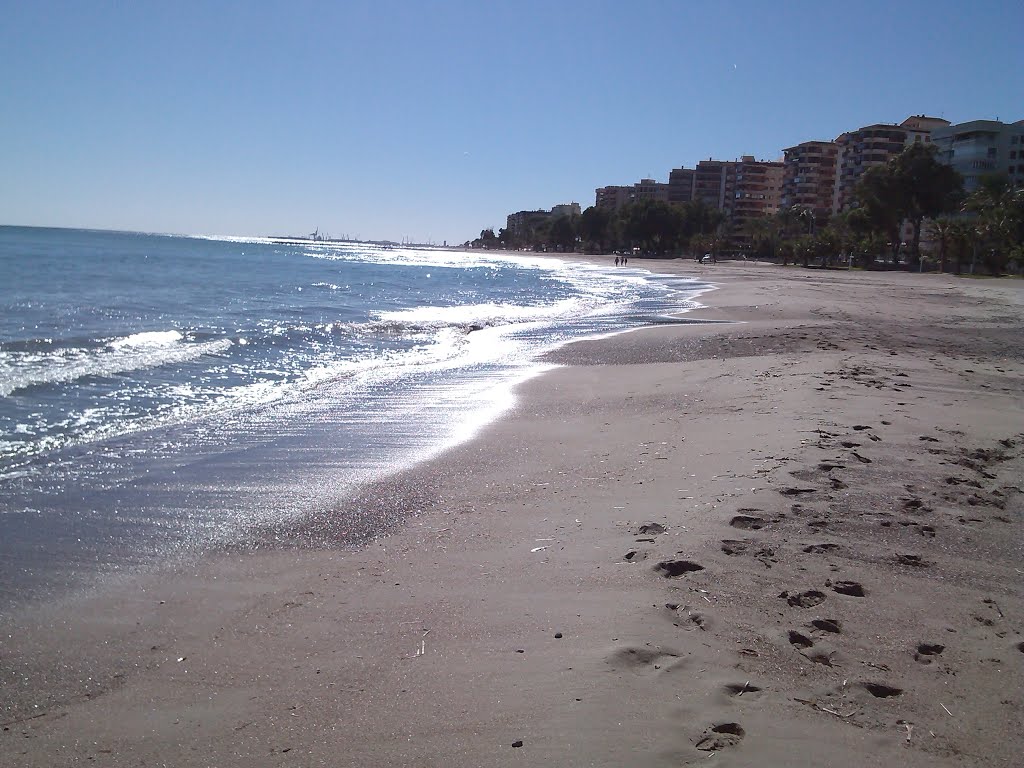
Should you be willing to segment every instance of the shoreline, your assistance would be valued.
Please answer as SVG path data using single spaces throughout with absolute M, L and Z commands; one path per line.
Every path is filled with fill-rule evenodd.
M 547 357 L 562 366 L 520 385 L 513 409 L 466 444 L 366 491 L 409 518 L 391 535 L 356 551 L 316 550 L 226 557 L 117 595 L 36 612 L 33 626 L 3 627 L 4 728 L 0 756 L 16 765 L 62 765 L 92 757 L 109 766 L 164 761 L 177 765 L 285 764 L 342 765 L 684 764 L 773 765 L 1008 765 L 1024 746 L 1019 730 L 1024 674 L 1020 488 L 1024 452 L 1019 331 L 1024 290 L 1015 285 L 893 273 L 810 273 L 755 266 L 638 260 L 637 267 L 705 278 L 717 286 L 693 317 L 746 321 L 732 325 L 671 324 L 572 344 Z

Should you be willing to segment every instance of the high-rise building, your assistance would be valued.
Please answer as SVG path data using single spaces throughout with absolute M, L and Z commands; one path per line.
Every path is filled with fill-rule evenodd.
M 527 238 L 542 224 L 550 218 L 550 213 L 545 210 L 526 210 L 507 215 L 506 226 L 506 231 L 516 238 Z
M 971 193 L 977 189 L 981 178 L 987 175 L 1006 175 L 1013 186 L 1024 186 L 1024 120 L 1009 124 L 991 120 L 977 120 L 938 128 L 932 132 L 931 139 L 939 151 L 939 159 L 953 167 L 963 176 L 965 191 Z
M 632 186 L 617 186 L 613 185 L 595 189 L 595 203 L 596 207 L 617 210 L 629 202 L 632 192 Z
M 939 118 L 918 115 L 909 117 L 900 124 L 875 124 L 842 134 L 834 140 L 838 150 L 836 165 L 836 178 L 832 206 L 833 212 L 841 212 L 851 207 L 854 201 L 854 188 L 861 177 L 870 167 L 883 164 L 901 151 L 906 145 L 916 142 L 930 142 L 932 130 L 950 125 L 949 121 Z
M 807 141 L 783 150 L 784 154 L 782 190 L 780 200 L 780 207 L 785 208 L 797 206 L 811 210 L 819 221 L 828 217 L 832 211 L 836 174 L 836 161 L 839 147 L 832 141 Z
M 638 202 L 644 200 L 655 200 L 669 202 L 669 184 L 658 182 L 652 179 L 643 179 L 639 182 L 630 186 L 609 186 L 595 189 L 595 206 L 616 210 L 631 202 Z
M 678 204 L 691 202 L 693 198 L 695 170 L 682 167 L 671 170 L 669 177 L 668 188 L 668 202 Z
M 550 212 L 552 218 L 557 218 L 563 216 L 579 216 L 581 213 L 580 203 L 574 202 L 566 204 L 561 204 L 553 206 Z
M 728 162 L 709 159 L 700 161 L 694 171 L 693 200 L 701 200 L 711 207 L 720 210 L 725 210 L 726 188 L 726 182 Z

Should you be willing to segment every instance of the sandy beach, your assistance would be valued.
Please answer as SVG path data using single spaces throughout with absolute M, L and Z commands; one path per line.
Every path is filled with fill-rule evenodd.
M 629 265 L 698 276 L 717 285 L 691 316 L 726 323 L 665 325 L 565 347 L 549 359 L 560 366 L 518 388 L 515 408 L 469 443 L 366 491 L 354 504 L 385 507 L 396 524 L 364 549 L 325 548 L 236 554 L 33 610 L 0 623 L 0 766 L 212 766 L 1020 766 L 1024 715 L 1024 281 L 814 270 L 758 265 L 631 261 Z

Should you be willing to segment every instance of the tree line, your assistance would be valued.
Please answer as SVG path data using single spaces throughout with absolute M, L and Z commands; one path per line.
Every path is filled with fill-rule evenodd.
M 1014 189 L 1005 176 L 982 177 L 978 190 L 965 195 L 962 177 L 953 168 L 939 161 L 934 145 L 915 142 L 883 165 L 870 167 L 855 186 L 853 208 L 829 217 L 802 206 L 785 207 L 774 214 L 749 220 L 739 228 L 723 212 L 699 199 L 682 205 L 650 200 L 635 201 L 615 210 L 592 206 L 579 215 L 538 220 L 524 232 L 484 230 L 470 245 L 483 248 L 526 249 L 599 254 L 638 251 L 649 257 L 716 256 L 740 255 L 790 264 L 847 265 L 871 268 L 882 264 L 960 272 L 967 266 L 993 274 L 1024 268 L 1024 189 Z

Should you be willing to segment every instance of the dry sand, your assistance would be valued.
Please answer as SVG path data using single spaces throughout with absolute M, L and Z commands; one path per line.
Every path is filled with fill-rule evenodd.
M 827 272 L 749 265 L 638 262 L 632 265 L 698 274 L 720 285 L 697 316 L 744 323 L 664 326 L 570 346 L 553 356 L 563 366 L 521 387 L 516 409 L 474 441 L 365 494 L 411 515 L 405 525 L 359 551 L 323 550 L 239 555 L 32 613 L 0 627 L 1 765 L 232 766 L 1020 766 L 1024 752 L 1024 559 L 1022 549 L 1024 283 L 899 274 Z

